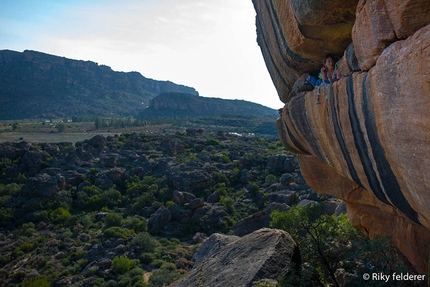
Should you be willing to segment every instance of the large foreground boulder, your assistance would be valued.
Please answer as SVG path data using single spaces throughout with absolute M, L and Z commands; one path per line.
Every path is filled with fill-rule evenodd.
M 231 243 L 223 247 L 216 253 L 202 262 L 199 266 L 184 277 L 170 285 L 172 287 L 191 287 L 206 286 L 210 287 L 223 286 L 254 286 L 254 283 L 264 279 L 276 279 L 281 275 L 287 274 L 290 270 L 290 265 L 292 262 L 296 266 L 300 266 L 300 255 L 297 245 L 289 234 L 281 230 L 269 229 L 265 228 L 257 231 Z

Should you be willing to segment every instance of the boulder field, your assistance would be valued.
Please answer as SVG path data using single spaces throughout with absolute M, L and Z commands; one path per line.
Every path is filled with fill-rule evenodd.
M 430 3 L 426 0 L 394 1 L 377 1 L 253 0 L 256 12 L 257 40 L 280 99 L 285 105 L 281 110 L 277 125 L 280 138 L 286 149 L 298 153 L 303 176 L 312 189 L 318 192 L 337 196 L 346 202 L 350 221 L 371 237 L 382 235 L 390 235 L 395 245 L 422 274 L 427 270 L 430 239 L 430 178 L 428 174 L 430 167 L 430 111 L 429 107 L 430 75 Z M 338 67 L 341 77 L 339 81 L 306 91 L 302 88 L 306 73 L 315 74 L 320 69 L 324 55 L 331 53 L 340 58 Z

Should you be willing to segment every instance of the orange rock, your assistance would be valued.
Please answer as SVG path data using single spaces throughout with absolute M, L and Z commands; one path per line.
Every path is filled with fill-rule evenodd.
M 291 2 L 298 3 L 298 1 L 282 0 L 253 0 L 254 6 L 257 12 L 256 20 L 257 30 L 257 41 L 261 49 L 265 62 L 278 93 L 280 100 L 285 103 L 290 99 L 290 93 L 296 79 L 306 71 L 315 72 L 320 69 L 324 56 L 329 53 L 336 54 L 340 56 L 351 41 L 351 31 L 354 19 L 351 13 L 356 5 L 357 1 L 322 1 L 329 3 L 327 11 L 332 11 L 327 13 L 318 8 L 320 1 L 305 1 L 292 7 Z M 302 24 L 297 21 L 295 14 L 301 14 L 300 6 L 306 2 L 308 13 L 299 19 Z M 304 20 L 314 18 L 312 21 Z
M 287 150 L 300 154 L 300 164 L 303 175 L 308 183 L 315 191 L 334 195 L 346 201 L 350 220 L 371 237 L 385 234 L 393 237 L 394 243 L 421 272 L 427 272 L 428 256 L 430 241 L 430 148 L 430 42 L 430 2 L 426 0 L 373 0 L 350 1 L 352 6 L 342 6 L 339 13 L 328 1 L 300 0 L 253 0 L 257 15 L 257 26 L 258 40 L 269 71 L 282 101 L 286 103 L 280 114 L 277 125 L 281 142 Z M 327 53 L 340 54 L 338 47 L 345 51 L 339 65 L 339 70 L 343 78 L 331 85 L 324 85 L 306 93 L 300 87 L 304 77 L 300 78 L 292 92 L 293 82 L 303 73 L 312 72 L 320 67 L 319 59 Z M 356 18 L 352 31 L 352 44 L 343 41 L 349 38 L 338 24 L 346 19 L 351 7 L 356 7 Z M 326 25 L 321 31 L 331 30 L 333 34 L 322 32 L 323 37 L 317 37 L 317 28 Z M 337 5 L 339 1 L 331 1 Z
M 396 209 L 389 205 L 382 203 L 370 192 L 364 189 L 349 179 L 340 174 L 333 168 L 312 156 L 308 155 L 302 155 L 299 157 L 302 174 L 312 189 L 320 193 L 334 195 L 347 203 L 348 216 L 351 223 L 359 228 L 367 235 L 372 238 L 378 235 L 380 236 L 387 235 L 391 237 L 394 245 L 401 251 L 418 270 L 421 274 L 426 274 L 427 270 L 430 235 L 428 229 L 413 222 Z
M 412 35 L 419 29 L 430 23 L 430 2 L 427 0 L 395 0 L 391 1 L 377 0 L 373 1 L 361 0 L 358 5 L 356 19 L 352 33 L 352 37 L 361 70 L 369 70 L 375 63 L 382 51 L 392 43 L 400 39 L 404 39 Z
M 395 41 L 396 37 L 390 22 L 389 16 L 387 13 L 384 0 L 366 1 L 368 0 L 360 0 L 357 9 L 356 20 L 352 32 L 352 37 L 356 54 L 361 70 L 368 70 L 375 64 L 377 59 L 384 49 L 390 44 Z

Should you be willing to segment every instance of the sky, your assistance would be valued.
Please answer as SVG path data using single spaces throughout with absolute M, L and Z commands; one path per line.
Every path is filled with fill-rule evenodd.
M 140 72 L 143 76 L 157 80 L 166 80 L 195 88 L 201 96 L 247 100 L 277 109 L 283 106 L 279 99 L 266 67 L 259 47 L 256 41 L 255 11 L 251 0 L 76 0 L 0 0 L 0 48 L 17 51 L 33 50 L 78 60 L 88 60 L 109 66 L 114 70 L 126 72 L 135 71 Z

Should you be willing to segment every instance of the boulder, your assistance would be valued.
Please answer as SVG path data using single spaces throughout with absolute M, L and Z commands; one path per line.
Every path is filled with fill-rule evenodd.
M 186 192 L 183 192 L 176 190 L 173 192 L 173 196 L 172 201 L 180 205 L 184 205 L 189 203 L 193 201 L 196 197 L 194 194 Z
M 189 209 L 193 211 L 197 209 L 198 208 L 203 207 L 205 203 L 203 199 L 201 198 L 196 198 L 190 202 L 187 206 Z
M 290 173 L 286 173 L 282 174 L 280 182 L 282 186 L 288 186 L 294 182 L 294 176 Z
M 295 199 L 295 193 L 296 192 L 287 190 L 285 191 L 273 192 L 268 194 L 267 197 L 270 202 L 283 203 L 290 205 Z
M 300 266 L 300 256 L 298 248 L 296 244 L 290 235 L 284 231 L 271 229 L 262 229 L 255 232 L 224 246 L 217 252 L 205 260 L 199 265 L 184 277 L 175 282 L 170 285 L 172 287 L 187 287 L 208 286 L 212 287 L 221 286 L 255 286 L 254 283 L 264 279 L 269 279 L 276 280 L 279 276 L 287 274 L 290 269 L 290 264 L 294 262 L 296 266 Z
M 192 258 L 195 262 L 193 268 L 197 268 L 203 261 L 211 256 L 217 252 L 223 247 L 228 244 L 241 238 L 237 236 L 231 236 L 223 235 L 218 233 L 214 233 L 209 237 L 205 239 L 202 243 L 194 252 Z
M 235 236 L 243 236 L 247 234 L 251 233 L 257 230 L 270 226 L 270 213 L 274 210 L 283 211 L 287 211 L 291 207 L 284 203 L 277 203 L 271 202 L 265 209 L 243 219 L 238 222 L 232 227 Z
M 106 138 L 104 136 L 100 135 L 97 135 L 88 140 L 88 145 L 94 148 L 102 149 L 107 143 Z
M 179 172 L 175 172 L 169 175 L 169 179 L 174 187 L 180 190 L 188 190 L 196 188 L 200 188 L 208 185 L 211 180 L 211 175 L 204 171 L 205 170 L 195 169 L 197 170 Z
M 336 207 L 334 215 L 337 216 L 339 216 L 341 214 L 346 214 L 347 212 L 346 203 L 343 201 Z
M 46 151 L 36 149 L 34 150 L 30 150 L 25 153 L 22 157 L 20 163 L 20 165 L 24 165 L 30 175 L 34 175 L 39 172 L 42 168 L 42 166 L 43 162 L 47 160 L 50 156 Z
M 161 228 L 172 220 L 172 212 L 168 209 L 162 206 L 149 218 L 148 223 L 148 228 L 152 229 L 153 228 Z
M 219 191 L 216 191 L 214 192 L 208 197 L 206 201 L 209 203 L 216 203 L 220 201 L 221 197 Z
M 294 160 L 294 157 L 291 157 L 287 155 L 275 155 L 273 156 L 269 156 L 267 160 L 267 169 L 270 171 L 285 171 L 289 172 L 293 171 L 296 166 L 296 165 L 293 160 Z
M 51 197 L 58 193 L 58 192 L 67 188 L 66 181 L 62 175 L 58 174 L 52 177 L 45 173 L 40 173 L 33 177 L 29 178 L 25 184 L 21 189 L 20 193 L 23 195 L 28 196 L 47 197 Z

